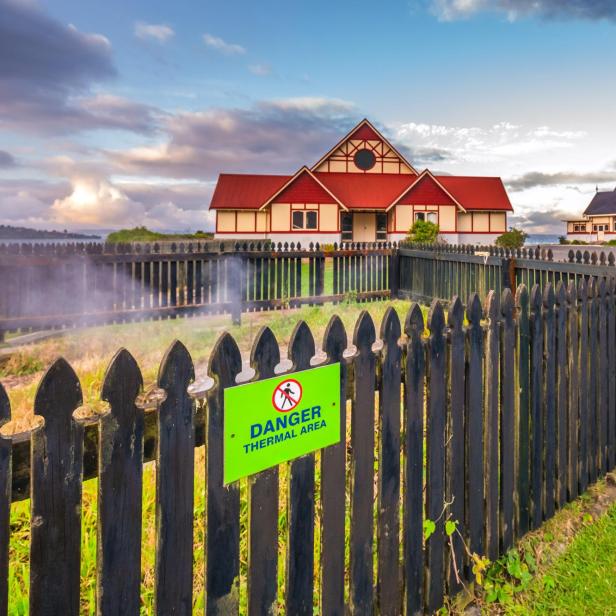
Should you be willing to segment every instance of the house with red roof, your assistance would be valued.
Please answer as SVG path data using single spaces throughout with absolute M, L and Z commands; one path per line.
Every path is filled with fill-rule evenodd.
M 209 208 L 216 211 L 216 239 L 270 239 L 276 242 L 292 242 L 329 244 L 342 241 L 366 242 L 385 241 L 398 241 L 405 238 L 416 219 L 430 221 L 438 224 L 441 238 L 451 244 L 489 244 L 507 230 L 507 214 L 513 210 L 502 180 L 497 177 L 478 177 L 435 175 L 428 170 L 419 171 L 365 118 L 318 161 L 310 167 L 304 166 L 292 175 L 220 174 Z

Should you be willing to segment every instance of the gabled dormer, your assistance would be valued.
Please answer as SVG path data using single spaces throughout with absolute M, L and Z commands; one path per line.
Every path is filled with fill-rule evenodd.
M 322 158 L 312 167 L 312 171 L 324 173 L 392 174 L 418 175 L 416 171 L 412 166 L 366 118 L 355 127 Z

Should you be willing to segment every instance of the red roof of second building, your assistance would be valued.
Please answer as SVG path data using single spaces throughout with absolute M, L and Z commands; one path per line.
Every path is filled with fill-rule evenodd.
M 330 173 L 319 172 L 313 175 L 343 204 L 350 209 L 360 209 L 385 210 L 408 188 L 416 181 L 417 176 L 410 174 L 376 174 Z M 257 209 L 261 207 L 294 176 L 286 175 L 220 174 L 210 205 L 210 209 Z M 512 207 L 501 179 L 497 177 L 435 176 L 436 180 L 446 189 L 465 210 L 488 210 L 513 211 Z M 307 190 L 312 194 L 309 200 L 316 199 L 316 193 L 323 190 L 303 176 L 298 176 L 297 181 L 303 192 Z M 295 184 L 291 184 L 286 190 L 290 190 Z M 321 193 L 320 198 L 324 199 L 325 195 Z

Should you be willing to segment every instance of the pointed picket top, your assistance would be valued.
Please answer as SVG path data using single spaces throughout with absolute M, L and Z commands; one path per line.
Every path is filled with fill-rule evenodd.
M 110 404 L 112 414 L 118 410 L 125 411 L 133 406 L 129 404 L 135 401 L 143 385 L 142 375 L 135 359 L 124 347 L 115 354 L 108 367 L 104 379 L 101 398 Z
M 326 353 L 328 361 L 333 363 L 338 362 L 343 360 L 343 354 L 347 347 L 347 334 L 343 323 L 338 315 L 333 315 L 330 319 L 326 328 L 323 341 L 322 350 Z
M 596 278 L 592 277 L 588 285 L 587 289 L 588 295 L 588 299 L 591 300 L 595 298 L 597 294 L 597 285 Z
M 566 294 L 567 296 L 565 285 L 561 279 L 556 285 L 555 298 L 556 304 L 561 307 L 565 305 L 566 301 Z
M 421 338 L 424 330 L 424 322 L 423 313 L 418 303 L 413 303 L 405 318 L 404 330 L 407 336 L 411 339 L 416 337 Z
M 574 305 L 577 301 L 578 295 L 578 291 L 575 283 L 572 279 L 567 286 L 567 299 L 568 303 Z
M 548 283 L 544 289 L 542 300 L 543 301 L 543 305 L 546 309 L 550 309 L 554 307 L 555 301 L 555 297 L 554 288 L 552 284 Z
M 280 362 L 280 352 L 278 343 L 271 329 L 267 326 L 262 326 L 257 335 L 252 346 L 250 358 L 250 365 L 255 371 L 255 380 L 259 379 L 272 378 L 275 374 L 275 368 Z
M 393 306 L 389 306 L 386 311 L 381 323 L 380 333 L 380 337 L 386 347 L 396 345 L 401 335 L 401 326 L 399 318 L 396 311 Z
M 48 369 L 40 382 L 35 395 L 34 413 L 45 418 L 46 425 L 62 420 L 69 416 L 82 404 L 83 398 L 79 379 L 74 370 L 66 360 L 61 357 L 56 360 Z
M 497 294 L 494 290 L 490 290 L 486 298 L 486 302 L 485 313 L 490 322 L 490 326 L 494 326 L 496 324 L 500 311 L 499 303 L 499 299 Z
M 209 359 L 207 372 L 210 377 L 214 379 L 217 384 L 226 387 L 236 385 L 235 380 L 237 376 L 242 370 L 242 360 L 240 351 L 235 340 L 228 332 L 223 332 L 215 344 Z
M 578 286 L 578 299 L 584 301 L 584 302 L 587 300 L 588 296 L 588 285 L 586 280 L 583 276 L 579 281 Z
M 531 312 L 540 312 L 543 301 L 542 300 L 542 295 L 541 290 L 538 284 L 535 284 L 532 288 L 530 295 L 530 304 Z
M 451 303 L 448 310 L 447 319 L 448 326 L 453 330 L 459 330 L 462 328 L 464 319 L 464 307 L 461 300 L 459 296 L 455 295 Z
M 478 293 L 473 293 L 470 297 L 467 306 L 467 319 L 469 323 L 474 327 L 480 327 L 480 323 L 483 316 L 483 311 L 480 299 Z
M 353 343 L 357 348 L 359 352 L 371 352 L 371 348 L 376 339 L 376 333 L 374 323 L 371 316 L 366 310 L 362 310 L 356 322 L 353 337 Z
M 505 288 L 502 293 L 501 300 L 501 314 L 504 320 L 507 325 L 511 325 L 513 321 L 513 316 L 515 305 L 513 294 L 509 288 Z
M 599 296 L 602 300 L 604 300 L 606 295 L 607 290 L 606 286 L 606 282 L 604 278 L 601 278 L 598 283 L 598 287 L 597 291 Z
M 184 344 L 178 340 L 174 340 L 168 348 L 161 362 L 158 377 L 158 385 L 160 388 L 167 389 L 174 387 L 177 383 L 178 379 L 187 387 L 195 379 L 194 366 L 191 356 Z
M 305 321 L 301 320 L 296 325 L 291 336 L 289 344 L 289 357 L 293 364 L 293 370 L 302 370 L 310 368 L 310 361 L 315 354 L 316 350 L 313 334 Z
M 441 301 L 434 299 L 431 304 L 427 321 L 430 332 L 430 337 L 433 338 L 442 334 L 445 326 L 445 316 Z
M 529 304 L 529 296 L 527 286 L 521 283 L 516 290 L 515 299 L 515 303 L 516 307 L 521 309 L 526 310 Z

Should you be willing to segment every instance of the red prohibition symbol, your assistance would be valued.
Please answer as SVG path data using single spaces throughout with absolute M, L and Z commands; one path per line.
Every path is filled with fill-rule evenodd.
M 296 379 L 286 379 L 279 383 L 274 390 L 272 398 L 272 404 L 277 411 L 285 413 L 294 409 L 300 402 L 303 393 L 301 384 Z

